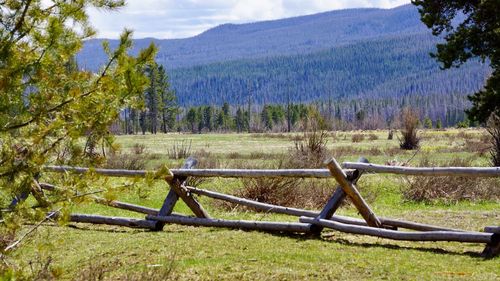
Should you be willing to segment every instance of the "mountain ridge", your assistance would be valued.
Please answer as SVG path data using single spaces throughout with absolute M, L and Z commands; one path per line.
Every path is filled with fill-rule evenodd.
M 207 30 L 193 37 L 182 39 L 162 39 L 148 38 L 134 40 L 133 54 L 137 53 L 139 49 L 146 47 L 150 42 L 154 42 L 158 48 L 157 60 L 169 69 L 192 66 L 214 62 L 281 55 L 298 54 L 304 54 L 330 48 L 340 44 L 397 33 L 412 33 L 425 32 L 430 33 L 418 19 L 416 8 L 410 5 L 405 5 L 391 9 L 381 9 L 373 8 L 340 10 L 283 19 L 242 24 L 224 24 Z M 84 67 L 95 71 L 106 60 L 100 46 L 103 39 L 91 39 L 86 42 L 83 49 L 78 57 L 79 61 Z M 118 40 L 109 40 L 112 47 L 117 45 Z
M 463 97 L 480 89 L 490 72 L 489 67 L 474 60 L 458 69 L 440 70 L 439 65 L 429 54 L 442 39 L 434 37 L 421 21 L 417 8 L 409 4 L 391 9 L 350 9 L 270 21 L 241 24 L 225 24 L 210 29 L 194 37 L 183 39 L 160 40 L 151 38 L 134 40 L 133 53 L 153 42 L 158 46 L 157 62 L 165 66 L 171 78 L 171 84 L 176 92 L 181 106 L 190 106 L 208 104 L 220 105 L 225 102 L 235 105 L 251 100 L 253 104 L 284 103 L 290 96 L 292 102 L 303 102 L 307 103 L 330 99 L 379 99 L 436 95 L 459 95 Z M 100 39 L 85 42 L 85 47 L 77 58 L 80 65 L 94 71 L 106 60 L 100 49 Z M 450 106 L 465 108 L 465 104 L 461 102 Z M 116 45 L 117 41 L 110 41 L 110 46 Z

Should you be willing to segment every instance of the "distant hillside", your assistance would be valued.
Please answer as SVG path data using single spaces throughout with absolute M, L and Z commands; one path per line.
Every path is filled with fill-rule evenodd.
M 284 102 L 289 98 L 295 102 L 307 102 L 337 98 L 394 98 L 406 95 L 451 94 L 469 94 L 480 89 L 489 71 L 488 67 L 479 63 L 470 63 L 459 69 L 441 71 L 438 64 L 428 56 L 438 41 L 420 21 L 417 9 L 410 4 L 392 9 L 356 9 L 336 11 L 286 19 L 245 24 L 224 24 L 191 38 L 172 40 L 143 39 L 135 41 L 134 52 L 154 41 L 159 47 L 157 61 L 166 66 L 181 105 L 220 104 L 226 101 L 232 104 L 241 104 L 250 101 L 255 104 Z M 95 71 L 106 59 L 101 49 L 101 40 L 89 40 L 78 57 L 79 65 Z M 111 46 L 116 45 L 116 41 L 111 41 Z
M 254 104 L 275 103 L 285 103 L 289 97 L 294 102 L 311 102 L 319 99 L 372 98 L 401 97 L 407 95 L 454 94 L 468 94 L 480 89 L 489 70 L 487 67 L 477 62 L 467 64 L 461 68 L 442 71 L 429 53 L 437 41 L 427 35 L 409 35 L 354 43 L 311 54 L 233 61 L 172 70 L 170 78 L 177 92 L 180 103 L 185 105 L 220 104 L 226 101 L 232 104 L 245 104 L 250 99 Z
M 225 24 L 208 30 L 200 35 L 190 38 L 169 40 L 143 39 L 135 40 L 134 54 L 139 49 L 144 48 L 153 40 L 158 47 L 158 61 L 170 69 L 230 60 L 280 55 L 299 54 L 309 53 L 348 43 L 355 41 L 399 34 L 428 33 L 426 28 L 420 21 L 415 7 L 408 5 L 392 9 L 353 9 L 336 11 L 285 19 L 244 24 Z M 79 57 L 80 64 L 89 69 L 95 70 L 104 62 L 105 56 L 101 46 L 101 39 L 88 40 Z M 118 40 L 110 40 L 111 46 L 116 46 Z

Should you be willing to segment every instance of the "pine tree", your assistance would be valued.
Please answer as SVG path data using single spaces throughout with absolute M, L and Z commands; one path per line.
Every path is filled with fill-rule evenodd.
M 175 129 L 176 117 L 179 111 L 179 108 L 177 102 L 177 98 L 174 90 L 171 89 L 169 79 L 164 67 L 160 65 L 158 68 L 158 79 L 160 96 L 161 104 L 161 115 L 162 119 L 161 126 L 162 133 L 166 133 Z
M 89 150 L 98 153 L 113 145 L 113 137 L 109 132 L 110 126 L 119 118 L 121 110 L 128 107 L 138 108 L 148 82 L 144 72 L 145 65 L 151 61 L 155 54 L 155 46 L 151 45 L 134 57 L 128 55 L 128 49 L 132 46 L 131 31 L 125 30 L 120 37 L 117 45 L 112 51 L 108 43 L 102 44 L 109 59 L 98 73 L 94 74 L 77 68 L 73 63 L 75 55 L 80 51 L 84 40 L 92 38 L 96 33 L 89 24 L 87 10 L 92 8 L 112 10 L 122 7 L 125 1 L 117 0 L 96 1 L 80 0 L 76 1 L 56 1 L 48 8 L 45 1 L 2 1 L 0 11 L 0 187 L 2 196 L 33 194 L 37 204 L 50 210 L 52 203 L 40 195 L 36 179 L 45 165 L 60 164 L 98 165 L 103 157 L 87 158 Z M 72 192 L 63 192 L 58 200 L 66 202 L 62 205 L 70 208 L 75 194 L 85 190 L 86 182 L 68 182 L 65 187 Z M 19 224 L 36 211 L 14 208 L 8 215 L 8 219 L 1 214 L 3 219 Z M 81 142 L 82 138 L 87 138 L 87 149 L 83 148 Z M 70 151 L 62 158 L 59 152 L 64 150 Z M 92 149 L 98 146 L 100 151 Z

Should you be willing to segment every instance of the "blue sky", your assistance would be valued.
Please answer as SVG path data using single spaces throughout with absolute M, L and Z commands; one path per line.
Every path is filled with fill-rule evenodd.
M 410 0 L 127 0 L 127 6 L 116 12 L 106 12 L 94 10 L 89 11 L 92 24 L 98 31 L 98 38 L 116 38 L 125 27 L 134 30 L 134 38 L 152 37 L 166 39 L 191 37 L 220 24 L 227 23 L 242 23 L 276 19 L 310 14 L 339 9 L 369 7 L 390 8 L 410 3 Z

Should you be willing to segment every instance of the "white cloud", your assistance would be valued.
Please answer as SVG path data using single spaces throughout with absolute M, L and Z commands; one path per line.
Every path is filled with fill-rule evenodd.
M 124 28 L 129 28 L 135 31 L 134 38 L 152 37 L 159 38 L 180 38 L 194 36 L 212 27 L 225 23 L 240 23 L 283 18 L 340 9 L 368 7 L 390 8 L 409 3 L 411 0 L 339 0 L 335 1 L 329 0 L 129 0 L 126 7 L 115 12 L 99 11 L 93 9 L 89 11 L 92 24 L 99 30 L 98 37 L 117 38 Z

